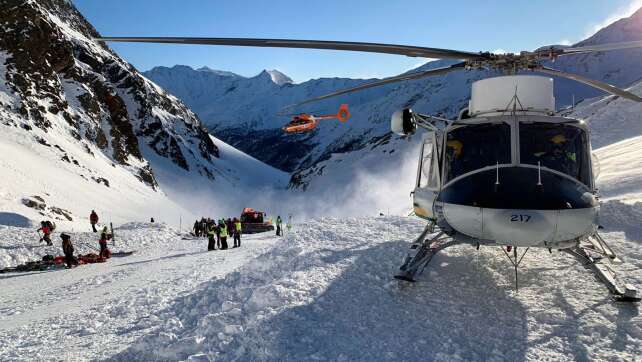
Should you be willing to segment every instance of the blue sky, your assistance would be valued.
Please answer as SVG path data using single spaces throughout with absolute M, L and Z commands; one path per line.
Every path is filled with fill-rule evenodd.
M 590 35 L 601 27 L 642 7 L 642 0 L 461 0 L 457 2 L 437 0 L 343 0 L 308 1 L 304 0 L 241 1 L 187 0 L 179 1 L 157 0 L 73 0 L 75 4 L 103 36 L 201 36 L 224 37 L 262 37 L 395 43 L 473 51 L 502 49 L 510 51 L 531 50 L 543 45 L 558 43 L 574 43 Z M 343 77 L 362 78 L 390 76 L 406 71 L 423 63 L 423 59 L 400 56 L 313 50 L 285 49 L 257 49 L 238 47 L 131 44 L 111 43 L 111 48 L 143 72 L 157 65 L 171 66 L 178 64 L 232 71 L 245 76 L 254 76 L 264 69 L 278 69 L 298 82 L 320 77 Z

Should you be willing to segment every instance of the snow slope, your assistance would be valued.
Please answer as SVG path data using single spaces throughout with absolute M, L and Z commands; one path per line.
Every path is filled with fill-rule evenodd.
M 201 283 L 219 278 L 262 253 L 274 243 L 264 236 L 245 237 L 242 248 L 207 253 L 205 240 L 182 240 L 176 229 L 157 224 L 129 223 L 117 229 L 116 250 L 137 250 L 133 256 L 111 259 L 106 263 L 80 266 L 76 269 L 29 273 L 0 275 L 0 282 L 3 291 L 0 297 L 0 359 L 4 361 L 23 360 L 83 360 L 109 357 L 162 323 L 170 321 L 163 312 L 175 299 L 192 293 L 200 288 Z M 29 238 L 24 229 L 0 226 L 0 254 L 28 255 L 60 252 L 59 247 L 43 248 L 36 245 L 25 247 L 23 241 L 15 239 Z M 72 237 L 78 252 L 85 253 L 98 246 L 95 234 L 73 232 Z
M 205 215 L 238 215 L 255 194 L 263 194 L 263 189 L 284 190 L 288 182 L 288 175 L 243 154 L 209 134 L 195 114 L 178 100 L 144 77 L 105 46 L 92 40 L 98 33 L 69 2 L 58 0 L 35 1 L 30 0 L 8 7 L 0 7 L 0 17 L 6 25 L 6 32 L 0 40 L 0 151 L 0 225 L 29 226 L 42 219 L 54 219 L 60 228 L 87 230 L 90 210 L 95 209 L 105 222 L 143 221 L 152 217 L 178 226 L 181 219 L 188 220 Z
M 273 166 L 289 172 L 309 172 L 308 168 L 318 168 L 318 163 L 326 160 L 334 153 L 344 153 L 365 149 L 389 131 L 388 120 L 393 111 L 410 106 L 416 111 L 429 114 L 442 114 L 448 117 L 455 117 L 463 106 L 467 106 L 471 83 L 481 78 L 496 75 L 492 72 L 460 71 L 448 75 L 395 84 L 346 95 L 294 109 L 285 113 L 307 112 L 318 113 L 336 112 L 340 103 L 350 104 L 352 118 L 346 125 L 329 123 L 307 137 L 301 138 L 283 136 L 279 128 L 287 122 L 287 117 L 279 114 L 283 107 L 314 97 L 373 80 L 336 78 L 315 79 L 302 83 L 280 85 L 271 80 L 266 70 L 254 78 L 246 78 L 227 74 L 223 76 L 181 66 L 170 68 L 158 67 L 143 73 L 148 77 L 184 101 L 219 138 Z M 642 78 L 641 49 L 635 49 L 561 57 L 548 66 L 623 87 L 629 86 Z M 642 9 L 630 17 L 613 23 L 577 45 L 588 45 L 641 39 Z M 597 90 L 570 80 L 555 78 L 555 97 L 560 108 L 571 104 L 573 95 L 577 101 L 604 94 Z M 420 71 L 447 65 L 449 61 L 437 61 L 428 63 L 410 72 Z M 297 152 L 285 159 L 282 154 L 296 147 Z
M 513 290 L 512 268 L 498 248 L 456 247 L 436 256 L 417 284 L 404 284 L 391 278 L 412 238 L 422 230 L 422 222 L 408 217 L 359 218 L 306 220 L 279 241 L 269 234 L 248 237 L 241 249 L 203 253 L 204 243 L 180 240 L 174 230 L 165 228 L 151 229 L 149 225 L 131 225 L 118 232 L 128 248 L 137 248 L 142 255 L 112 260 L 103 264 L 46 273 L 0 275 L 0 321 L 0 360 L 105 359 L 115 361 L 146 360 L 337 360 L 341 361 L 362 360 L 635 360 L 642 352 L 642 322 L 637 305 L 614 303 L 606 290 L 583 267 L 566 255 L 533 249 L 524 260 L 520 275 L 520 292 Z M 642 284 L 642 243 L 616 228 L 604 233 L 626 264 L 619 266 L 636 284 Z M 0 229 L 0 238 L 19 233 L 21 229 Z M 91 239 L 85 234 L 74 234 L 73 239 Z

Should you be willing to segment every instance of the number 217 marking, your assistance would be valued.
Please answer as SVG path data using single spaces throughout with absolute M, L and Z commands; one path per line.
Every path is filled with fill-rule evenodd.
M 517 215 L 511 215 L 510 221 L 513 222 L 518 222 L 527 223 L 531 220 L 531 216 L 530 215 L 526 215 L 521 214 Z

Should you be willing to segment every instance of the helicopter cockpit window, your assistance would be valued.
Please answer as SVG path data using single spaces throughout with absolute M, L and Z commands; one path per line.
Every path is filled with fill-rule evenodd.
M 535 165 L 539 165 L 564 173 L 589 186 L 589 159 L 586 132 L 580 128 L 569 125 L 545 123 L 521 123 L 519 127 L 520 131 L 520 155 L 521 163 Z
M 485 124 L 464 126 L 448 132 L 446 143 L 446 157 L 444 175 L 446 175 L 446 182 L 466 173 L 489 166 L 493 166 L 497 164 L 507 164 L 511 163 L 511 129 L 509 125 L 504 123 L 499 123 L 495 124 Z

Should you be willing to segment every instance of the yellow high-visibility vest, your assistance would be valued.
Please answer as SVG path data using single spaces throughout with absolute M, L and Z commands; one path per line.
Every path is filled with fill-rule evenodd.
M 224 223 L 222 227 L 221 225 L 220 232 L 220 236 L 222 237 L 226 237 L 228 236 L 227 232 L 227 228 Z

